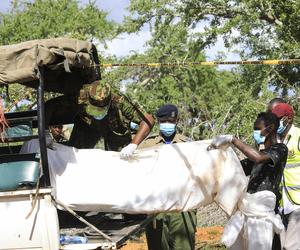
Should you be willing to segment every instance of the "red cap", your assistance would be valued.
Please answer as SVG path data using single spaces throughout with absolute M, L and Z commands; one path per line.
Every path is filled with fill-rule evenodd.
M 280 103 L 278 104 L 273 108 L 271 112 L 275 114 L 278 118 L 283 118 L 281 117 L 287 116 L 289 118 L 293 118 L 294 116 L 294 111 L 291 105 L 290 105 L 286 103 Z

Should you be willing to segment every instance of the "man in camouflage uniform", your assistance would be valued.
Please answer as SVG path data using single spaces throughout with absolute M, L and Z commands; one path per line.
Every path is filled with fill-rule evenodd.
M 193 211 L 177 213 L 176 212 L 170 213 L 162 213 L 156 216 L 153 222 L 146 227 L 146 232 L 147 242 L 149 250 L 191 250 L 195 248 L 196 217 L 196 212 L 194 209 Z M 139 149 L 163 144 L 170 144 L 183 142 L 187 142 L 189 140 L 182 135 L 176 133 L 176 127 L 178 120 L 178 111 L 177 107 L 171 104 L 168 104 L 161 107 L 156 114 L 160 129 L 160 134 L 156 136 L 149 136 L 139 147 Z
M 79 95 L 69 96 L 62 96 L 52 99 L 46 103 L 46 126 L 54 115 L 63 115 L 67 112 L 76 113 L 73 129 L 69 141 L 69 145 L 78 148 L 94 148 L 98 141 L 102 138 L 104 138 L 105 150 L 120 151 L 122 159 L 127 159 L 131 157 L 137 147 L 149 133 L 154 123 L 154 118 L 143 110 L 137 103 L 132 101 L 118 90 L 113 88 L 108 84 L 104 84 L 99 81 L 96 81 L 90 84 L 84 85 L 80 91 Z M 132 139 L 130 125 L 131 121 L 139 125 L 139 129 Z

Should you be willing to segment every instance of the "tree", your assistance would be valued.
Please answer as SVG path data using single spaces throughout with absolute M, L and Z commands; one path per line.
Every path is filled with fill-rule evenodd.
M 138 63 L 163 62 L 174 63 L 174 67 L 134 68 L 113 70 L 104 76 L 105 80 L 111 82 L 117 75 L 121 79 L 125 79 L 126 93 L 136 99 L 146 107 L 152 114 L 162 105 L 166 103 L 172 103 L 178 106 L 180 110 L 180 118 L 179 127 L 180 131 L 194 139 L 205 139 L 221 133 L 231 133 L 250 141 L 253 121 L 258 113 L 264 109 L 264 104 L 271 93 L 266 87 L 263 93 L 258 97 L 255 86 L 246 85 L 241 78 L 240 71 L 233 72 L 219 71 L 212 67 L 199 66 L 201 67 L 180 66 L 176 65 L 177 62 L 200 61 L 205 61 L 205 57 L 202 50 L 199 46 L 197 37 L 190 33 L 189 27 L 187 27 L 182 23 L 176 22 L 171 18 L 167 20 L 157 20 L 153 24 L 153 37 L 148 43 L 149 49 L 142 55 L 135 55 L 125 59 L 121 62 L 134 62 Z M 263 78 L 264 74 L 262 73 L 258 79 Z
M 162 36 L 169 27 L 184 27 L 186 31 L 187 41 L 193 40 L 193 49 L 190 53 L 196 55 L 215 43 L 218 39 L 222 38 L 227 48 L 233 49 L 239 47 L 241 59 L 276 59 L 299 58 L 300 54 L 299 41 L 300 43 L 299 22 L 298 17 L 300 13 L 300 2 L 291 0 L 286 1 L 272 0 L 236 0 L 232 1 L 224 0 L 201 0 L 197 1 L 189 0 L 180 1 L 174 0 L 159 0 L 155 1 L 145 0 L 131 0 L 129 10 L 131 15 L 127 17 L 123 26 L 123 31 L 134 32 L 149 24 L 153 39 L 149 44 L 163 45 L 171 38 Z M 280 95 L 293 104 L 297 104 L 299 97 L 299 65 L 262 66 L 258 65 L 243 65 L 233 70 L 231 79 L 223 80 L 217 83 L 223 91 L 221 95 L 225 98 L 214 97 L 208 100 L 210 106 L 209 110 L 222 132 L 236 133 L 247 139 L 250 135 L 252 122 L 258 112 L 264 110 L 264 104 L 273 97 Z M 223 123 L 224 117 L 215 105 L 221 105 L 223 112 L 228 113 Z M 224 77 L 224 73 L 217 73 L 211 79 Z M 211 87 L 215 90 L 216 86 L 206 85 L 207 90 Z M 189 60 L 190 58 L 180 58 L 176 60 Z M 208 99 L 200 94 L 198 98 Z M 250 114 L 251 120 L 244 116 Z M 294 109 L 298 110 L 298 105 L 294 105 Z M 202 60 L 195 57 L 191 60 Z M 172 38 L 176 40 L 176 32 Z M 236 124 L 239 124 L 237 129 Z
M 113 38 L 116 34 L 117 25 L 113 22 L 107 20 L 107 14 L 96 6 L 95 2 L 91 1 L 84 6 L 80 6 L 77 0 L 37 0 L 33 1 L 15 0 L 7 13 L 0 13 L 0 45 L 4 45 L 22 42 L 29 40 L 50 38 L 59 37 L 66 37 L 79 39 L 105 43 L 105 41 Z M 35 93 L 24 86 L 15 85 L 10 87 L 10 100 L 7 100 L 7 112 L 13 105 L 12 101 L 19 102 L 17 101 L 25 97 L 21 94 L 29 95 L 31 100 L 35 100 Z
M 8 13 L 0 13 L 0 44 L 3 45 L 21 42 L 29 40 L 59 37 L 63 36 L 64 37 L 76 38 L 84 40 L 92 40 L 97 39 L 98 41 L 105 42 L 105 40 L 113 38 L 116 34 L 116 24 L 113 22 L 106 19 L 107 14 L 96 7 L 95 2 L 90 1 L 87 5 L 80 7 L 77 0 L 41 0 L 29 1 L 19 0 L 13 5 Z
M 236 0 L 232 1 L 226 0 L 186 0 L 182 1 L 172 0 L 159 0 L 155 1 L 147 0 L 132 0 L 129 8 L 131 13 L 130 17 L 127 17 L 124 29 L 129 32 L 138 30 L 147 23 L 155 30 L 154 33 L 159 33 L 159 30 L 167 23 L 175 23 L 179 25 L 183 25 L 191 30 L 191 34 L 196 34 L 199 49 L 203 49 L 215 43 L 219 37 L 223 38 L 226 46 L 230 48 L 236 45 L 240 45 L 242 58 L 273 59 L 300 58 L 300 35 L 299 28 L 300 2 L 293 0 L 282 1 L 278 0 Z M 299 66 L 291 65 L 272 67 L 272 69 L 267 77 L 273 85 L 283 89 L 282 93 L 285 98 L 290 88 L 297 92 L 300 83 L 299 80 Z M 204 29 L 199 31 L 199 27 Z M 255 70 L 252 75 L 255 76 Z

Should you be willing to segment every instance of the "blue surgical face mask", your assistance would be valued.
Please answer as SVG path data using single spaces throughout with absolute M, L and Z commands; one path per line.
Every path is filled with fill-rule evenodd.
M 130 122 L 130 126 L 131 130 L 138 130 L 139 126 L 139 125 L 133 122 Z
M 97 120 L 101 120 L 104 119 L 108 112 L 107 110 L 106 112 L 105 112 L 102 114 L 98 116 L 93 116 L 93 118 Z
M 259 145 L 259 144 L 263 144 L 265 141 L 266 137 L 261 135 L 261 130 L 254 130 L 253 133 L 253 137 L 256 143 Z
M 284 127 L 283 120 L 280 120 L 280 124 L 277 130 L 277 134 L 283 134 L 283 133 L 285 130 L 287 126 L 286 124 Z
M 175 133 L 176 128 L 176 124 L 172 123 L 160 123 L 160 131 L 164 136 L 169 137 Z

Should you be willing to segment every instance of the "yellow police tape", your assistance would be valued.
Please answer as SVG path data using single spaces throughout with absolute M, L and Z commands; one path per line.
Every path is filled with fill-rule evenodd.
M 259 60 L 237 61 L 212 61 L 192 62 L 188 62 L 166 63 L 122 63 L 118 64 L 118 63 L 114 64 L 110 63 L 95 65 L 93 66 L 99 66 L 104 68 L 119 67 L 168 67 L 189 66 L 207 66 L 228 65 L 246 65 L 250 64 L 263 65 L 270 65 L 291 64 L 300 64 L 300 59 L 286 59 L 282 60 Z

